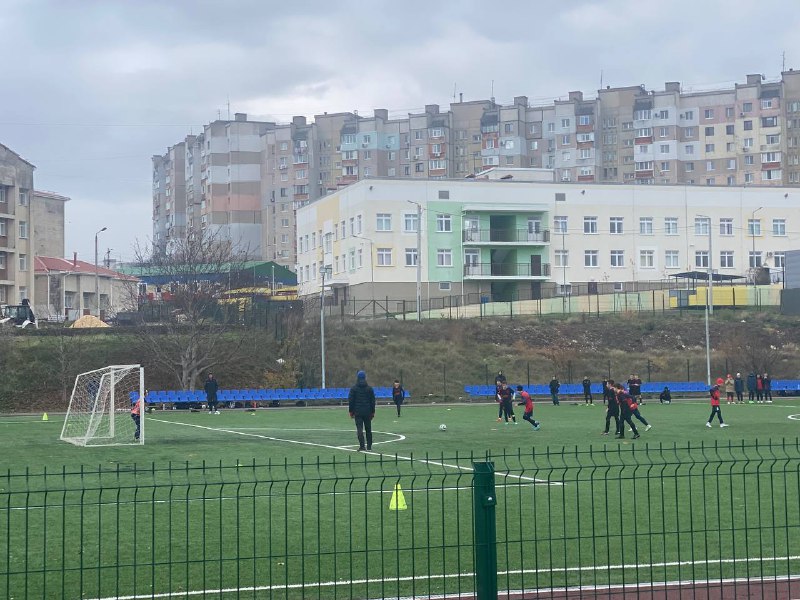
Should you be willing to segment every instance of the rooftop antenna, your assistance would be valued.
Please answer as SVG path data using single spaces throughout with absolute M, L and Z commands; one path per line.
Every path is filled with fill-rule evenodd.
M 495 104 L 494 89 L 494 80 L 491 80 L 491 95 L 490 97 L 492 104 Z
M 229 94 L 227 97 L 227 120 L 230 121 L 230 103 Z
M 603 71 L 601 68 L 600 73 L 600 88 L 602 91 L 603 87 Z
M 454 102 L 456 101 L 457 89 L 457 82 L 454 82 L 453 101 Z
M 782 73 L 785 72 L 785 56 L 786 54 L 784 50 L 782 53 L 782 67 L 781 71 Z

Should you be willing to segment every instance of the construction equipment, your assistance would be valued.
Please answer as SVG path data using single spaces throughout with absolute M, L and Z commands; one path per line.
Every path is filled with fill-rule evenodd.
M 30 325 L 38 330 L 38 322 L 31 307 L 28 299 L 23 299 L 21 305 L 0 305 L 0 325 L 12 325 L 23 329 Z

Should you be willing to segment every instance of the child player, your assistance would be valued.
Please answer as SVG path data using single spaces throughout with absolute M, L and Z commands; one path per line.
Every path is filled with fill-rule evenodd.
M 535 432 L 540 429 L 540 423 L 533 419 L 533 402 L 530 395 L 521 385 L 517 385 L 518 395 L 521 397 L 522 401 L 520 405 L 524 404 L 525 408 L 523 419 L 530 422 Z
M 508 384 L 507 382 L 502 382 L 498 396 L 500 401 L 506 426 L 509 422 L 509 418 L 510 416 L 514 424 L 517 424 L 516 418 L 514 414 L 513 406 L 514 392 Z
M 727 427 L 728 425 L 723 422 L 720 404 L 720 387 L 724 382 L 722 378 L 718 378 L 716 381 L 716 385 L 712 386 L 709 392 L 711 401 L 712 411 L 706 424 L 708 428 L 712 427 L 711 423 L 715 415 L 717 416 L 721 427 Z
M 617 438 L 624 439 L 624 426 L 626 422 L 633 433 L 633 439 L 638 439 L 640 435 L 632 420 L 633 409 L 632 407 L 636 405 L 632 396 L 626 391 L 621 383 L 616 383 L 615 386 L 621 414 L 619 421 L 619 425 L 617 434 Z

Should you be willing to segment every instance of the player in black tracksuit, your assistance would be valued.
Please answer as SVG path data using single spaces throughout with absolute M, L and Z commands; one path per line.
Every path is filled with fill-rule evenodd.
M 355 419 L 355 423 L 357 428 L 357 436 L 359 443 L 359 451 L 367 450 L 371 450 L 373 438 L 372 433 L 371 422 L 374 417 L 375 413 L 376 400 L 373 388 L 367 384 L 365 371 L 358 371 L 356 385 L 352 387 L 349 393 L 349 411 L 350 417 Z M 366 433 L 366 447 L 365 444 L 365 431 Z
M 499 391 L 498 394 L 506 425 L 509 421 L 510 416 L 512 420 L 516 425 L 516 419 L 513 408 L 514 391 L 510 387 L 507 382 L 503 382 Z
M 615 386 L 617 390 L 617 396 L 619 404 L 621 416 L 619 420 L 618 432 L 617 437 L 623 440 L 624 436 L 624 426 L 626 422 L 634 434 L 633 439 L 639 438 L 640 436 L 638 431 L 632 420 L 633 407 L 635 403 L 633 397 L 627 392 L 621 384 L 617 383 Z
M 604 403 L 607 399 L 607 405 L 605 425 L 605 430 L 601 433 L 604 435 L 608 435 L 611 421 L 613 418 L 615 425 L 615 435 L 618 435 L 619 431 L 619 407 L 616 401 L 616 398 L 613 392 L 614 381 L 610 379 L 605 381 L 604 382 Z

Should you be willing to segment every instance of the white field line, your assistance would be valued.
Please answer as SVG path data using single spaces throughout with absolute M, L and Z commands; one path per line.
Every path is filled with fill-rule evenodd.
M 88 600 L 138 600 L 248 592 L 303 589 L 315 589 L 325 587 L 349 586 L 387 583 L 406 582 L 416 580 L 442 580 L 475 577 L 473 571 L 455 574 L 435 574 L 419 576 L 406 576 L 383 579 L 363 579 L 302 583 L 196 590 L 95 598 Z M 798 575 L 776 577 L 692 580 L 615 585 L 587 586 L 567 588 L 553 588 L 552 591 L 565 590 L 588 590 L 643 589 L 699 585 L 709 585 L 752 581 L 767 582 L 780 582 L 800 579 Z M 646 564 L 637 564 L 640 570 L 698 565 L 714 565 L 761 562 L 800 561 L 800 555 L 795 556 L 728 559 L 715 559 L 691 561 L 676 561 Z M 540 569 L 523 569 L 499 571 L 497 577 L 514 575 L 551 573 L 619 571 L 623 569 L 630 569 L 630 565 L 602 565 L 578 567 L 555 567 Z M 415 596 L 415 598 L 449 598 L 455 595 L 439 595 L 437 596 Z M 538 589 L 537 594 L 545 592 Z
M 356 448 L 349 446 L 338 446 L 281 438 L 248 432 L 237 429 L 218 428 L 195 424 L 164 420 L 151 418 L 151 420 L 174 425 L 180 425 L 218 432 L 227 433 L 248 437 L 252 437 L 274 441 L 310 446 L 314 446 L 334 450 L 340 450 L 356 452 Z M 370 455 L 426 464 L 470 472 L 475 470 L 471 467 L 437 461 L 394 454 L 386 454 L 370 451 L 365 451 L 360 453 Z M 562 482 L 551 482 L 546 480 L 507 473 L 495 472 L 495 476 L 555 486 L 564 486 Z M 398 434 L 391 434 L 401 436 L 397 441 L 406 440 L 405 436 Z M 376 433 L 390 434 L 385 432 L 375 431 Z

